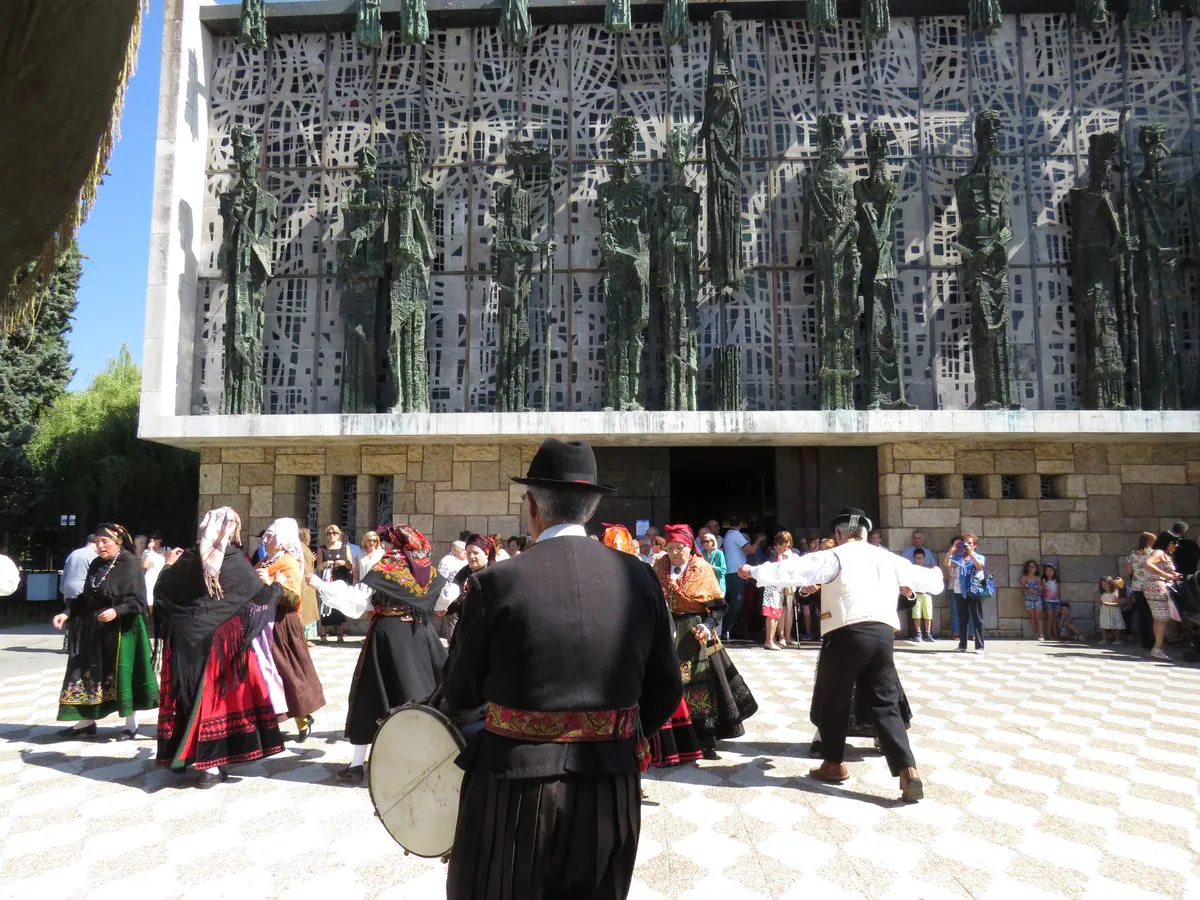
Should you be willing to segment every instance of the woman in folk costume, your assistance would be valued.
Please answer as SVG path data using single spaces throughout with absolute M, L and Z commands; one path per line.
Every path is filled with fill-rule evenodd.
M 743 721 L 757 712 L 757 703 L 718 638 L 718 616 L 724 609 L 723 590 L 709 564 L 693 552 L 695 540 L 690 525 L 665 525 L 667 552 L 654 567 L 676 627 L 676 648 L 684 686 L 684 698 L 705 759 L 717 759 L 715 742 L 744 734 Z
M 282 588 L 276 585 L 263 586 L 241 550 L 241 519 L 231 508 L 208 511 L 200 525 L 201 534 L 196 551 L 173 549 L 156 585 L 156 631 L 162 641 L 162 694 L 159 710 L 157 763 L 180 771 L 190 765 L 203 772 L 197 787 L 208 788 L 227 777 L 221 766 L 252 761 L 282 752 L 283 744 L 269 685 L 251 645 L 273 619 Z
M 681 698 L 679 705 L 667 723 L 648 738 L 648 752 L 639 755 L 639 767 L 643 773 L 650 767 L 664 768 L 697 761 L 703 754 L 685 699 Z M 606 546 L 634 556 L 640 556 L 640 548 L 625 526 L 605 524 L 606 529 L 602 539 Z
M 267 557 L 257 567 L 258 578 L 266 585 L 276 584 L 283 590 L 276 607 L 274 626 L 271 632 L 271 658 L 282 684 L 287 707 L 286 715 L 295 719 L 299 742 L 306 740 L 311 731 L 312 713 L 326 704 L 322 686 L 312 662 L 298 613 L 303 577 L 303 555 L 300 543 L 298 524 L 294 518 L 279 518 L 268 528 L 263 537 Z
M 500 549 L 493 537 L 487 534 L 470 534 L 465 544 L 466 564 L 454 576 L 453 583 L 457 591 L 456 598 L 441 612 L 435 613 L 439 620 L 437 627 L 441 637 L 445 638 L 448 643 L 453 640 L 453 634 L 461 615 L 467 578 L 497 561 Z
M 158 688 L 153 666 L 152 653 L 145 621 L 146 610 L 145 581 L 140 562 L 133 552 L 133 540 L 121 525 L 105 523 L 95 531 L 96 558 L 89 564 L 83 592 L 69 601 L 68 611 L 53 618 L 55 628 L 66 629 L 69 658 L 59 702 L 58 720 L 78 723 L 60 733 L 63 737 L 92 736 L 97 732 L 97 720 L 116 712 L 126 718 L 120 740 L 136 739 L 136 711 L 154 709 L 158 704 Z
M 339 773 L 341 778 L 362 781 L 368 747 L 372 743 L 380 721 L 396 706 L 429 698 L 440 684 L 446 652 L 433 624 L 433 608 L 445 582 L 433 567 L 430 542 L 412 527 L 384 525 L 377 529 L 385 551 L 376 564 L 357 585 L 313 579 L 324 603 L 355 619 L 369 609 L 372 617 L 351 684 L 345 735 L 353 746 L 353 761 Z

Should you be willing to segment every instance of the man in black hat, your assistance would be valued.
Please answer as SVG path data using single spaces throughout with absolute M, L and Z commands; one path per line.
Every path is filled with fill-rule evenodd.
M 632 880 L 640 829 L 640 791 L 637 752 L 639 718 L 648 735 L 663 726 L 682 700 L 682 686 L 666 608 L 655 576 L 641 560 L 588 539 L 584 526 L 609 488 L 596 483 L 596 462 L 589 444 L 547 439 L 533 459 L 526 477 L 513 480 L 525 486 L 530 530 L 537 541 L 516 558 L 473 574 L 464 585 L 463 609 L 443 687 L 446 704 L 460 711 L 486 704 L 484 730 L 471 739 L 457 762 L 466 771 L 448 874 L 448 900 L 537 897 L 577 900 L 625 898 Z
M 900 685 L 893 658 L 894 633 L 899 630 L 897 599 L 899 592 L 940 592 L 944 587 L 940 569 L 920 567 L 866 540 L 873 523 L 860 508 L 845 508 L 830 524 L 837 546 L 832 549 L 743 569 L 743 577 L 752 578 L 759 584 L 798 587 L 804 595 L 820 584 L 822 640 L 810 717 L 821 736 L 823 765 L 810 771 L 811 778 L 839 784 L 850 776 L 843 759 L 854 687 L 866 697 L 881 746 L 893 776 L 898 776 L 903 800 L 914 803 L 923 797 L 923 787 L 909 743 L 900 708 Z

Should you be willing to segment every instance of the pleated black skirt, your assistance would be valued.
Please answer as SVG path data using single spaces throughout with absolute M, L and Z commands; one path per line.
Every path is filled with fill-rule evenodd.
M 640 794 L 638 773 L 592 776 L 572 775 L 543 779 L 498 779 L 483 773 L 467 773 L 463 783 L 454 848 L 449 859 L 447 900 L 623 900 L 629 892 L 635 865 L 640 829 Z

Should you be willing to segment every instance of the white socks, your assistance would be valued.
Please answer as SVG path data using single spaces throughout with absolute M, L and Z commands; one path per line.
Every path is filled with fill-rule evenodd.
M 137 723 L 136 712 L 126 717 L 125 724 L 125 729 L 131 731 L 136 732 L 138 726 Z
M 364 766 L 370 745 L 352 745 L 353 751 L 353 755 L 351 767 L 355 767 Z
M 72 728 L 73 731 L 83 731 L 89 729 L 97 724 L 96 720 L 82 720 L 76 723 Z

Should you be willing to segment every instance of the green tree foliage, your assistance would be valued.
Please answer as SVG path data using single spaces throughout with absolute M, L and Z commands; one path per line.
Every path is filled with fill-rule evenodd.
M 0 539 L 5 547 L 10 544 L 10 536 L 27 523 L 28 512 L 41 494 L 42 485 L 25 452 L 40 418 L 64 392 L 72 374 L 67 339 L 77 302 L 76 296 L 81 274 L 81 256 L 74 244 L 59 259 L 52 279 L 37 292 L 34 317 L 7 334 L 0 333 Z
M 138 439 L 137 432 L 141 374 L 125 346 L 85 390 L 63 395 L 42 417 L 28 449 L 29 462 L 45 479 L 46 488 L 39 511 L 42 524 L 51 525 L 63 514 L 75 514 L 81 526 L 93 527 L 103 521 L 116 521 L 135 531 L 163 530 L 170 542 L 187 545 L 194 539 L 195 501 L 198 490 L 198 457 L 194 453 Z

